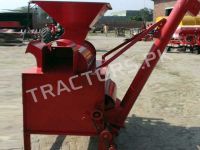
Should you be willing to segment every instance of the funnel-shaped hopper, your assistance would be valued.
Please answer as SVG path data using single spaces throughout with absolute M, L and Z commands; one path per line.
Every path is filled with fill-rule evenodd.
M 33 0 L 32 3 L 35 3 L 40 7 L 47 13 L 57 22 L 64 28 L 65 32 L 62 37 L 63 38 L 69 39 L 74 41 L 77 43 L 81 44 L 85 39 L 87 34 L 90 29 L 99 19 L 108 9 L 112 9 L 109 3 L 105 3 L 87 2 L 78 2 L 58 1 L 51 1 Z

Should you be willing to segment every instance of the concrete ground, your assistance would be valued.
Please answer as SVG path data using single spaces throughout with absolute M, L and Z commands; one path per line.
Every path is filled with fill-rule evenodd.
M 200 76 L 200 55 L 185 53 L 169 53 L 164 55 L 151 76 L 133 108 L 126 122 L 126 128 L 121 130 L 120 136 L 116 140 L 119 150 L 200 150 Z M 22 109 L 21 86 L 21 73 L 24 69 L 35 65 L 35 59 L 30 54 L 24 55 L 26 45 L 19 47 L 0 47 L 0 150 L 14 150 L 23 149 L 22 122 Z M 133 78 L 139 65 L 150 48 L 152 42 L 140 42 L 132 48 L 113 63 L 110 68 L 111 76 L 118 85 L 118 97 L 122 98 Z M 97 150 L 96 146 L 97 142 L 95 138 L 70 136 L 53 136 L 36 135 L 32 136 L 32 150 Z M 124 40 L 123 38 L 119 38 L 98 36 L 91 36 L 87 39 L 92 42 L 98 50 L 98 57 L 106 52 L 103 50 L 108 50 Z

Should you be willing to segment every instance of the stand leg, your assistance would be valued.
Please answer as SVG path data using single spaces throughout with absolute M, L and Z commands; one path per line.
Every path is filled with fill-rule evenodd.
M 101 132 L 99 136 L 99 141 L 98 150 L 117 150 L 114 143 L 114 137 L 111 132 L 107 131 L 109 130 L 105 130 Z
M 24 133 L 24 150 L 31 150 L 31 138 L 30 134 L 26 133 Z
M 105 141 L 100 138 L 99 137 L 98 150 L 108 150 L 107 146 L 105 142 Z

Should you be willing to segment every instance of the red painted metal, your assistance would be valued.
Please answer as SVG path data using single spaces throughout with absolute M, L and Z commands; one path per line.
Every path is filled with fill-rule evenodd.
M 107 3 L 91 3 L 34 1 L 53 16 L 65 27 L 66 32 L 65 37 L 48 44 L 43 43 L 39 41 L 34 41 L 30 42 L 26 50 L 35 56 L 37 63 L 37 67 L 32 68 L 24 72 L 22 76 L 23 86 L 23 104 L 24 126 L 24 142 L 25 150 L 31 150 L 30 134 L 57 134 L 95 136 L 99 136 L 99 150 L 117 150 L 116 145 L 114 143 L 114 139 L 119 133 L 120 128 L 124 127 L 124 122 L 128 115 L 137 98 L 152 72 L 171 37 L 185 14 L 188 10 L 196 15 L 200 9 L 200 2 L 196 0 L 178 0 L 169 18 L 166 21 L 165 19 L 143 31 L 143 32 L 121 44 L 103 56 L 103 60 L 96 60 L 96 51 L 93 45 L 85 40 L 86 32 L 94 19 L 106 10 L 109 8 Z M 156 27 L 158 37 L 128 90 L 121 102 L 116 96 L 116 84 L 111 80 L 101 80 L 106 77 L 107 69 L 107 65 L 117 58 L 134 44 Z M 118 49 L 122 49 L 110 59 L 105 60 L 106 57 Z M 59 9 L 60 14 L 51 14 Z M 75 27 L 80 32 L 79 34 L 74 32 Z M 74 15 L 83 12 L 87 12 L 87 14 Z M 63 13 L 67 13 L 69 20 L 65 17 Z M 154 59 L 150 59 L 152 54 L 156 56 Z M 87 11 L 81 10 L 86 8 Z M 73 16 L 75 18 L 69 18 Z M 83 23 L 82 25 L 78 23 Z
M 104 62 L 101 66 L 98 67 L 100 68 L 106 66 L 116 59 L 122 54 L 135 44 L 135 43 L 139 41 L 144 37 L 150 32 L 156 28 L 158 27 L 162 27 L 166 22 L 166 19 L 162 19 L 162 20 L 158 22 L 142 32 L 135 36 L 123 43 L 118 46 L 112 50 L 107 53 L 103 55 L 102 59 L 104 60 L 106 56 L 107 56 L 114 52 L 120 48 L 123 48 L 121 47 L 126 46 L 122 49 L 108 60 Z
M 66 38 L 76 42 L 76 43 L 81 44 L 85 39 L 89 30 L 99 19 L 107 10 L 111 8 L 110 4 L 106 3 L 84 2 L 66 2 L 68 3 L 61 1 L 41 1 L 33 0 L 32 2 L 37 4 L 53 18 L 64 28 L 65 32 L 62 36 L 62 38 Z
M 0 28 L 21 28 L 21 26 L 19 22 L 15 21 L 0 21 Z
M 148 79 L 150 75 L 155 67 L 161 56 L 164 51 L 165 48 L 176 29 L 186 13 L 189 11 L 195 15 L 197 15 L 200 10 L 200 2 L 197 0 L 190 0 L 192 1 L 184 0 L 178 0 L 176 4 L 167 21 L 160 31 L 160 37 L 156 40 L 151 49 L 146 59 L 143 63 L 135 77 L 121 103 L 121 108 L 120 113 L 116 115 L 118 117 L 115 117 L 115 122 L 120 125 L 123 125 L 131 109 L 140 93 Z M 152 54 L 156 56 L 153 60 L 150 59 Z
M 168 47 L 173 48 L 181 47 L 184 48 L 192 48 L 192 50 L 195 46 L 200 47 L 199 39 L 200 35 L 200 26 L 184 26 L 186 27 L 182 26 L 184 27 L 178 27 L 174 34 L 173 38 L 169 41 Z

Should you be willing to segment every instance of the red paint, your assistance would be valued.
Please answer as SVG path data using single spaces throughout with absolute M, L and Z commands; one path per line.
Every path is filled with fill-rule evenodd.
M 196 0 L 178 0 L 177 3 L 167 21 L 165 19 L 158 23 L 148 28 L 138 35 L 121 44 L 103 56 L 102 60 L 96 60 L 96 51 L 93 45 L 84 39 L 91 25 L 96 22 L 98 17 L 111 7 L 106 3 L 93 3 L 71 2 L 60 2 L 38 1 L 32 1 L 39 5 L 61 24 L 65 29 L 65 34 L 62 38 L 52 43 L 46 44 L 36 41 L 31 42 L 26 50 L 35 56 L 37 63 L 37 67 L 32 68 L 23 73 L 22 77 L 23 89 L 23 106 L 24 128 L 24 140 L 25 150 L 31 150 L 30 134 L 49 134 L 95 136 L 99 136 L 99 150 L 115 150 L 114 138 L 119 134 L 119 130 L 123 127 L 126 119 L 136 100 L 152 72 L 170 39 L 186 12 L 189 11 L 197 15 L 200 9 L 200 3 Z M 157 38 L 148 55 L 138 72 L 122 101 L 116 97 L 116 84 L 111 80 L 104 81 L 99 79 L 105 78 L 107 71 L 107 65 L 113 61 L 157 26 Z M 115 55 L 106 61 L 105 59 L 108 55 L 121 48 L 121 50 Z M 82 74 L 90 70 L 89 81 L 86 74 Z M 150 59 L 152 53 L 156 56 L 154 60 Z M 32 94 L 28 91 L 35 89 Z M 34 94 L 36 98 L 35 100 L 33 94 Z
M 21 26 L 19 22 L 15 21 L 0 21 L 0 28 L 21 28 Z
M 82 2 L 72 2 L 52 1 L 33 1 L 31 2 L 35 3 L 39 6 L 45 11 L 53 18 L 64 28 L 65 32 L 62 36 L 62 38 L 69 39 L 79 44 L 82 44 L 86 37 L 88 32 L 90 29 L 99 19 L 108 9 L 111 9 L 111 7 L 108 3 Z
M 177 28 L 177 30 L 175 32 L 176 37 L 172 38 L 170 41 L 168 46 L 173 47 L 189 47 L 194 48 L 196 46 L 200 46 L 199 38 L 200 36 L 200 27 L 190 26 L 186 27 L 181 27 Z

